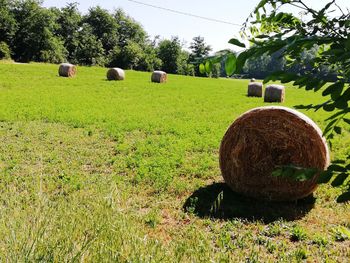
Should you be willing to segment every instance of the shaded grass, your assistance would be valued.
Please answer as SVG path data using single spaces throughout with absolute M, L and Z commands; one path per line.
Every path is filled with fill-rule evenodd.
M 340 190 L 321 187 L 316 191 L 314 208 L 306 211 L 304 217 L 291 221 L 274 219 L 271 223 L 257 219 L 249 220 L 240 214 L 224 219 L 201 217 L 182 208 L 186 201 L 198 190 L 222 181 L 218 165 L 218 149 L 221 139 L 227 128 L 236 117 L 252 107 L 265 105 L 261 99 L 245 97 L 247 81 L 222 79 L 214 80 L 170 75 L 166 85 L 150 83 L 150 73 L 128 71 L 124 82 L 105 82 L 106 69 L 80 67 L 76 79 L 57 78 L 57 66 L 40 64 L 18 65 L 0 65 L 0 170 L 1 175 L 0 236 L 0 258 L 4 261 L 139 261 L 165 262 L 184 261 L 272 261 L 298 261 L 305 257 L 312 261 L 343 261 L 350 256 L 349 241 L 336 242 L 334 229 L 339 226 L 350 227 L 349 205 L 339 205 L 333 202 Z M 319 103 L 321 95 L 288 87 L 285 106 Z M 346 133 L 334 142 L 333 157 L 343 157 L 350 153 L 349 127 L 345 127 Z M 306 113 L 323 128 L 327 112 L 310 112 Z M 300 233 L 294 229 L 301 229 L 307 238 L 296 242 L 292 242 L 293 233 Z

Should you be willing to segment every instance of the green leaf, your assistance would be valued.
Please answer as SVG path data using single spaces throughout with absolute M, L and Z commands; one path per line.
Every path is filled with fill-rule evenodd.
M 289 177 L 289 178 L 293 177 L 293 176 L 295 173 L 295 169 L 294 169 L 291 167 L 284 167 L 282 170 L 282 172 L 280 176 L 285 177 Z
M 333 162 L 333 164 L 329 166 L 327 170 L 329 171 L 336 172 L 347 172 L 347 171 L 346 167 L 342 166 L 338 164 L 334 164 Z
M 240 53 L 237 58 L 236 61 L 236 73 L 241 73 L 242 70 L 245 64 L 248 57 L 249 56 L 248 51 L 243 51 L 245 52 Z
M 342 194 L 337 198 L 337 202 L 340 203 L 344 203 L 350 201 L 350 191 L 348 191 Z
M 345 118 L 342 120 L 346 123 L 350 125 L 350 119 Z
M 335 160 L 331 162 L 334 164 L 345 164 L 346 163 L 345 160 Z
M 276 177 L 278 177 L 282 175 L 283 171 L 283 170 L 284 169 L 280 168 L 275 170 L 271 173 L 271 176 Z
M 350 38 L 348 35 L 348 39 L 346 41 L 345 46 L 347 50 L 350 50 Z
M 323 80 L 319 81 L 318 85 L 316 85 L 316 87 L 314 89 L 315 92 L 321 89 L 327 82 Z
M 342 132 L 342 128 L 338 126 L 336 126 L 335 125 L 334 130 L 337 134 L 341 134 Z
M 256 13 L 260 8 L 261 8 L 265 6 L 267 4 L 268 0 L 263 0 L 261 1 L 260 1 L 255 10 Z
M 306 171 L 300 170 L 296 170 L 293 175 L 292 178 L 296 180 L 297 181 L 302 182 L 307 180 L 311 178 L 308 178 L 306 173 L 304 172 Z
M 340 115 L 344 115 L 349 112 L 350 112 L 350 109 L 348 109 L 346 110 L 338 111 L 334 114 L 326 119 L 326 121 L 328 121 L 336 118 L 342 116 Z
M 281 77 L 284 73 L 285 75 L 284 71 L 276 71 L 278 72 L 274 72 L 266 77 L 263 81 L 264 84 L 268 83 L 270 81 L 274 81 L 282 78 Z
M 336 82 L 325 89 L 322 94 L 324 96 L 326 96 L 330 94 L 332 95 L 332 98 L 334 100 L 339 97 L 341 94 L 344 86 L 344 82 Z M 334 99 L 333 98 L 334 96 L 336 98 Z
M 293 73 L 284 73 L 280 75 L 281 81 L 281 83 L 288 83 L 296 79 L 297 77 L 297 75 Z
M 309 76 L 303 76 L 305 77 L 301 77 L 297 78 L 293 84 L 295 86 L 297 86 L 302 87 L 306 85 L 310 78 Z
M 201 74 L 204 74 L 206 72 L 205 67 L 205 66 L 202 62 L 199 66 L 199 70 Z
M 231 76 L 235 71 L 236 67 L 236 56 L 232 53 L 228 55 L 225 62 L 225 69 L 227 76 Z
M 292 165 L 286 165 L 274 170 L 271 174 L 272 176 L 277 177 L 282 177 L 289 178 L 293 179 L 297 181 L 305 181 L 310 179 L 314 177 L 318 171 L 317 169 L 313 168 L 303 168 Z
M 324 110 L 328 112 L 334 111 L 335 107 L 334 103 L 330 103 L 332 104 L 325 104 L 323 107 Z
M 333 120 L 329 122 L 324 130 L 324 135 L 327 135 L 332 129 L 332 128 L 334 125 L 338 120 L 339 119 L 333 119 Z
M 340 97 L 335 101 L 334 106 L 339 109 L 344 109 L 348 108 L 348 102 L 346 98 L 342 96 Z
M 331 179 L 333 175 L 333 172 L 328 170 L 323 172 L 322 172 L 319 177 L 318 180 L 318 184 L 324 184 L 328 183 Z
M 241 42 L 237 39 L 233 38 L 231 39 L 230 39 L 228 43 L 241 47 L 245 48 L 246 47 L 244 43 Z
M 340 174 L 335 178 L 331 184 L 334 187 L 338 187 L 342 185 L 343 185 L 344 181 L 347 179 L 348 175 L 349 174 L 343 173 Z
M 269 35 L 261 34 L 263 35 L 259 35 L 254 38 L 261 39 L 269 38 Z
M 210 73 L 212 70 L 212 66 L 213 66 L 211 61 L 206 61 L 205 65 L 205 69 L 206 73 Z

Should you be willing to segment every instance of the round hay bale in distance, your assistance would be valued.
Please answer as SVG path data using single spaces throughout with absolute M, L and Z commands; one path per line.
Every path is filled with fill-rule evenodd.
M 120 81 L 125 79 L 125 73 L 123 69 L 119 68 L 112 68 L 107 71 L 107 79 L 110 80 L 116 80 Z
M 68 63 L 63 63 L 59 65 L 59 76 L 64 77 L 72 77 L 76 75 L 77 69 L 75 65 Z
M 281 85 L 268 85 L 265 90 L 264 101 L 267 102 L 284 102 L 285 98 L 285 87 Z
M 250 82 L 248 85 L 248 97 L 262 97 L 263 91 L 263 84 L 258 82 Z
M 152 73 L 151 80 L 152 82 L 159 83 L 165 83 L 167 80 L 167 73 L 163 71 L 155 71 Z
M 253 78 L 249 81 L 252 82 L 256 82 L 256 80 L 257 79 Z
M 262 107 L 253 109 L 240 116 L 229 128 L 223 138 L 220 147 L 220 168 L 225 181 L 232 190 L 243 195 L 264 200 L 283 201 L 288 201 L 300 199 L 309 195 L 316 189 L 319 173 L 309 180 L 301 182 L 289 178 L 275 177 L 270 174 L 279 166 L 292 165 L 297 167 L 310 168 L 315 168 L 321 171 L 328 167 L 330 160 L 328 148 L 325 140 L 322 136 L 322 132 L 312 120 L 300 112 L 284 107 L 276 107 Z

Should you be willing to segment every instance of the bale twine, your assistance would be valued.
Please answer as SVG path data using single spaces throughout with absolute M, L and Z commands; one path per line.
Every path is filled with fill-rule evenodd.
M 125 78 L 125 74 L 124 70 L 123 70 L 119 68 L 112 68 L 108 70 L 107 75 L 107 79 L 110 80 L 124 80 Z
M 258 82 L 250 82 L 248 85 L 248 97 L 262 97 L 263 89 L 263 84 Z
M 264 101 L 267 102 L 284 102 L 285 98 L 285 87 L 281 85 L 270 85 L 266 87 L 265 92 Z
M 152 82 L 161 83 L 165 83 L 167 80 L 167 73 L 163 71 L 155 71 L 152 73 L 151 80 Z
M 309 195 L 317 188 L 318 173 L 312 179 L 301 182 L 289 178 L 275 177 L 270 175 L 278 166 L 289 165 L 306 168 L 316 168 L 320 170 L 326 169 L 329 164 L 329 151 L 325 140 L 322 136 L 322 132 L 312 120 L 300 112 L 288 108 L 287 107 L 262 107 L 251 110 L 242 115 L 230 126 L 222 140 L 220 150 L 220 167 L 225 181 L 233 191 L 240 193 L 247 196 L 266 200 L 287 201 L 300 199 Z
M 76 66 L 68 63 L 61 63 L 59 67 L 59 76 L 66 77 L 71 77 L 75 76 L 77 71 Z

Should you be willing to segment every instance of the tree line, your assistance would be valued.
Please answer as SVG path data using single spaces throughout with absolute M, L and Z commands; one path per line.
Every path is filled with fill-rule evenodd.
M 87 65 L 94 65 L 146 71 L 152 71 L 158 68 L 169 73 L 186 75 L 199 76 L 226 77 L 224 61 L 213 66 L 209 73 L 200 71 L 199 65 L 212 49 L 206 44 L 203 37 L 198 36 L 194 37 L 189 47 L 190 52 L 186 51 L 179 38 L 175 36 L 170 39 L 162 39 L 158 36 L 151 39 L 141 25 L 121 9 L 111 12 L 98 6 L 90 8 L 86 14 L 79 13 L 78 3 L 68 3 L 64 8 L 46 8 L 42 6 L 42 1 L 36 0 L 0 0 L 0 59 L 7 59 L 11 58 L 19 62 L 27 62 L 31 61 L 53 63 L 69 62 L 74 64 Z M 313 49 L 302 51 L 300 63 L 295 63 L 291 68 L 282 51 L 271 54 L 265 54 L 256 58 L 252 58 L 247 61 L 241 74 L 233 77 L 258 78 L 264 78 L 276 71 L 286 71 L 296 73 L 303 73 L 311 71 L 316 67 L 311 63 L 318 54 L 318 46 Z M 336 76 L 334 69 L 323 65 L 321 72 L 316 73 L 321 79 L 334 80 Z
M 276 72 L 287 72 L 292 74 L 296 74 L 303 75 L 308 74 L 313 77 L 321 79 L 327 81 L 336 81 L 337 77 L 337 73 L 338 67 L 333 65 L 315 63 L 315 59 L 319 56 L 319 45 L 315 44 L 308 49 L 303 49 L 300 54 L 298 61 L 291 61 L 288 57 L 284 55 L 285 50 L 283 48 L 270 54 L 266 53 L 259 56 L 250 58 L 246 61 L 242 70 L 241 77 L 249 78 L 253 78 L 264 79 L 270 75 Z
M 158 36 L 151 39 L 140 24 L 128 15 L 121 9 L 111 12 L 98 6 L 90 8 L 87 14 L 80 14 L 77 3 L 68 3 L 64 8 L 46 8 L 42 6 L 42 1 L 34 0 L 0 0 L 0 59 L 11 58 L 19 62 L 28 62 L 32 61 L 54 63 L 68 62 L 83 65 L 94 65 L 148 71 L 159 69 L 176 74 L 202 76 L 196 65 L 198 60 L 208 55 L 212 48 L 200 36 L 194 37 L 190 47 L 190 52 L 185 50 L 179 38 L 175 36 L 170 39 L 162 39 Z

